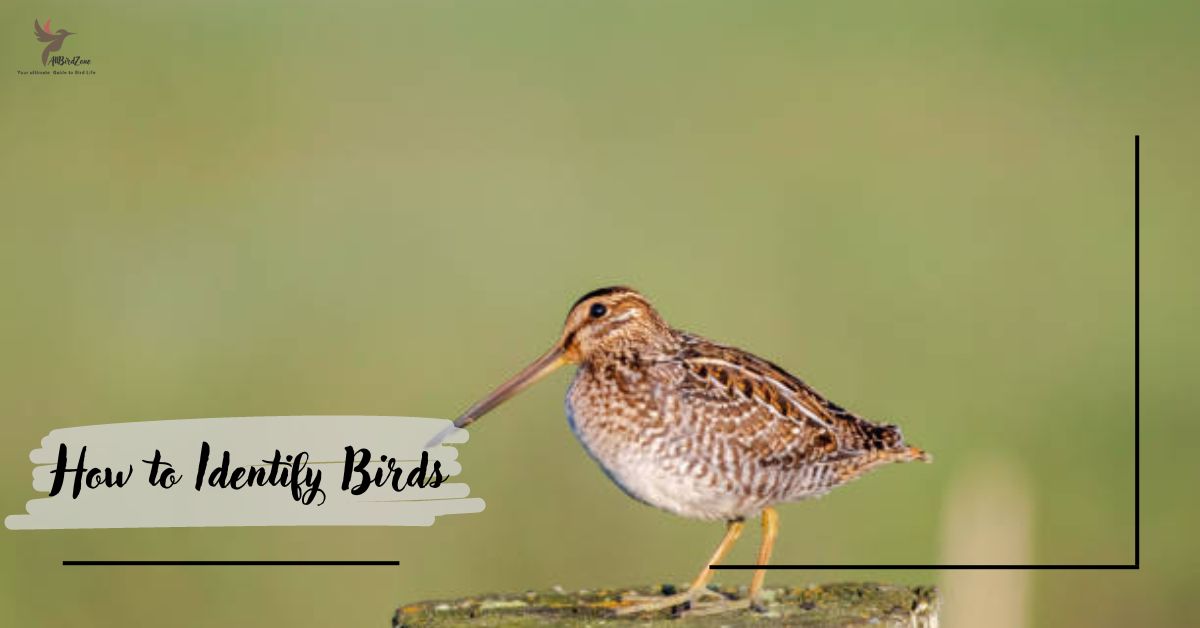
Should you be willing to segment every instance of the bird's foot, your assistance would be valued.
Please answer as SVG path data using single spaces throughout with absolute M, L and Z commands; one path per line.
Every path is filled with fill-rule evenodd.
M 705 587 L 698 587 L 676 594 L 661 596 L 622 596 L 622 602 L 631 604 L 618 608 L 614 611 L 617 616 L 621 616 L 652 612 L 687 605 L 695 607 L 698 601 L 705 598 L 717 598 L 712 604 L 718 604 L 723 601 L 731 601 L 722 594 Z
M 724 598 L 710 602 L 698 603 L 693 602 L 693 604 L 679 613 L 679 617 L 689 617 L 713 615 L 752 608 L 757 611 L 765 610 L 761 603 L 753 602 L 749 599 L 728 599 Z

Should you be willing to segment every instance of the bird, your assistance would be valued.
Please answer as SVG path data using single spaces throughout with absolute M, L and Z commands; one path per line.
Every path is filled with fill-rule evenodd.
M 48 43 L 43 52 L 41 57 L 43 65 L 47 64 L 50 53 L 59 51 L 61 48 L 67 36 L 77 34 L 63 29 L 58 29 L 55 34 L 51 34 L 50 29 L 50 19 L 46 21 L 44 26 L 39 24 L 36 18 L 34 24 L 35 35 L 40 42 Z
M 734 599 L 708 589 L 715 564 L 720 564 L 741 534 L 747 519 L 761 517 L 762 535 L 756 566 L 768 565 L 778 531 L 777 505 L 817 497 L 880 466 L 898 462 L 932 461 L 926 451 L 907 445 L 898 426 L 870 421 L 843 409 L 776 364 L 738 348 L 722 345 L 668 325 L 643 294 L 627 286 L 613 286 L 590 291 L 572 304 L 558 340 L 543 355 L 463 412 L 431 445 L 458 428 L 463 428 L 557 369 L 572 364 L 578 367 L 566 394 L 566 411 L 569 427 L 591 457 L 620 489 L 638 501 L 685 518 L 725 522 L 725 534 L 711 557 L 687 589 L 672 595 L 627 598 L 616 612 L 623 615 L 674 609 L 682 614 L 709 614 L 748 608 L 765 610 L 761 595 L 766 570 L 756 569 L 745 599 Z

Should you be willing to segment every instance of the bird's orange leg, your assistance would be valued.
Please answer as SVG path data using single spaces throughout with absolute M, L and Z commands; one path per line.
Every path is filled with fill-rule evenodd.
M 746 599 L 720 601 L 700 606 L 695 606 L 686 614 L 691 615 L 706 615 L 726 612 L 748 608 L 763 611 L 765 607 L 759 598 L 766 573 L 766 569 L 758 569 L 754 573 Z M 758 555 L 757 565 L 764 565 L 768 564 L 778 532 L 778 513 L 772 508 L 768 507 L 764 509 L 761 515 L 762 521 L 763 536 Z
M 722 562 L 742 533 L 744 526 L 744 522 L 740 520 L 728 521 L 726 534 L 701 572 L 694 580 L 688 590 L 697 590 L 706 588 L 713 575 L 713 571 L 709 566 Z
M 772 507 L 766 507 L 762 513 L 762 539 L 756 564 L 761 566 L 768 564 L 778 533 L 778 514 Z M 751 583 L 748 596 L 752 605 L 757 605 L 766 573 L 766 569 L 757 569 L 754 574 Z
M 717 593 L 708 590 L 707 585 L 713 574 L 713 570 L 708 566 L 718 563 L 723 560 L 740 536 L 744 527 L 744 522 L 740 520 L 732 520 L 727 523 L 726 533 L 710 559 L 686 591 L 681 593 L 665 597 L 633 598 L 642 603 L 616 609 L 616 615 L 622 615 L 655 611 L 680 605 L 686 602 L 691 602 L 702 596 L 711 595 L 722 597 Z

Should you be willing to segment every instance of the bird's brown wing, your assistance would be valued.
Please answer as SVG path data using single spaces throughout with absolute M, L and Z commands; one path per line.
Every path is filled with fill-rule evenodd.
M 748 445 L 763 464 L 789 467 L 819 462 L 831 462 L 882 451 L 907 451 L 900 430 L 893 425 L 877 424 L 852 414 L 822 396 L 800 380 L 773 363 L 736 348 L 722 346 L 691 334 L 682 334 L 682 349 L 678 357 L 690 373 L 684 389 L 691 389 L 691 395 L 704 401 L 700 407 L 717 417 L 735 439 Z
M 40 42 L 49 42 L 54 40 L 54 35 L 51 34 L 45 31 L 35 18 L 34 25 L 35 35 Z

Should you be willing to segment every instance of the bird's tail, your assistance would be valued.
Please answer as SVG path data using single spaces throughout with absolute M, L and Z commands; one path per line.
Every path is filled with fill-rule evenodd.
M 894 461 L 901 462 L 919 461 L 928 463 L 932 462 L 932 455 L 917 447 L 905 447 L 894 452 Z

